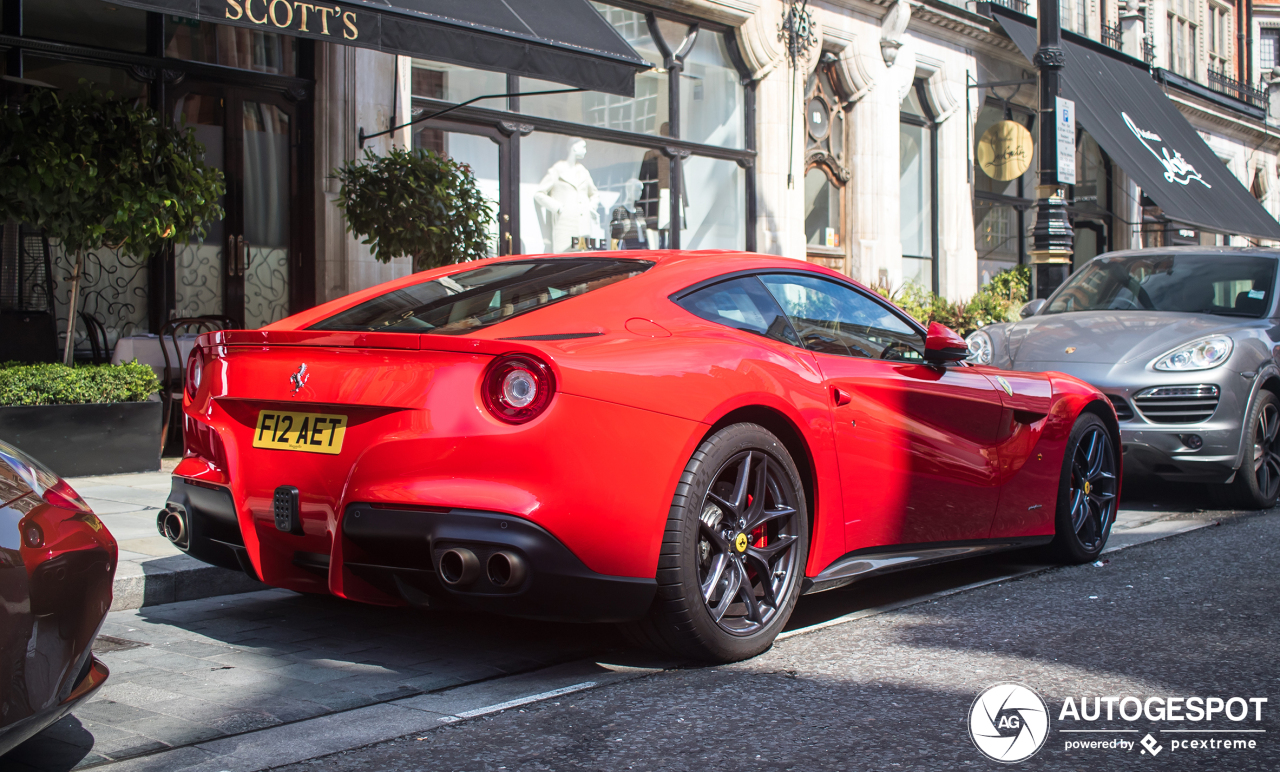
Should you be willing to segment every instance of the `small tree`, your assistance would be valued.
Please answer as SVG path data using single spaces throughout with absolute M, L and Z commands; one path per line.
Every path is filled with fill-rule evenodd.
M 80 89 L 64 96 L 43 88 L 0 110 L 0 219 L 19 220 L 41 228 L 75 258 L 64 361 L 70 365 L 84 253 L 103 248 L 122 249 L 145 258 L 166 240 L 196 235 L 202 238 L 209 224 L 224 216 L 218 201 L 225 191 L 222 172 L 203 164 L 204 148 L 189 129 L 165 126 L 157 112 L 99 92 L 82 80 Z
M 348 230 L 372 248 L 374 258 L 385 263 L 396 257 L 412 257 L 415 271 L 487 257 L 494 214 L 479 190 L 470 166 L 430 151 L 393 148 L 386 156 L 378 156 L 366 149 L 363 161 L 349 161 L 332 172 L 341 182 L 338 204 L 346 216 Z

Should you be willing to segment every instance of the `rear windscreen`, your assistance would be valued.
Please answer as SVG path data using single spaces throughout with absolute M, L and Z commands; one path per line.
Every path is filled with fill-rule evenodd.
M 459 334 L 489 326 L 528 312 L 638 275 L 654 265 L 648 261 L 601 258 L 557 258 L 500 263 L 454 274 L 389 292 L 319 322 L 309 329 L 326 331 L 409 332 L 433 334 Z

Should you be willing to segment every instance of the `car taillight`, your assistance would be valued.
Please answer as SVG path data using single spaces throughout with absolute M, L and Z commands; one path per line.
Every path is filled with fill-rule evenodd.
M 532 420 L 542 413 L 550 403 L 555 389 L 554 376 L 547 365 L 534 357 L 522 354 L 509 354 L 495 360 L 488 368 L 482 385 L 483 399 L 488 410 L 497 418 L 510 424 L 521 424 Z
M 0 442 L 0 462 L 5 463 L 20 477 L 33 492 L 47 503 L 58 508 L 89 513 L 91 509 L 66 481 L 32 457 L 8 444 Z
M 188 397 L 193 399 L 200 385 L 204 363 L 204 358 L 201 347 L 194 345 L 187 359 L 185 379 L 185 390 Z

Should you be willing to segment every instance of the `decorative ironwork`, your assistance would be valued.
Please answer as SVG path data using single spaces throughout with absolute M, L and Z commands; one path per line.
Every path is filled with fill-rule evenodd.
M 1142 53 L 1145 63 L 1149 66 L 1154 63 L 1156 55 L 1155 45 L 1149 35 L 1142 40 Z
M 1002 6 L 1013 10 L 1023 14 L 1027 14 L 1029 7 L 1029 3 L 1025 0 L 990 0 L 993 4 Z
M 499 128 L 505 135 L 510 136 L 519 133 L 522 137 L 530 134 L 536 129 L 533 125 L 522 123 L 507 121 L 500 121 Z
M 106 328 L 108 349 L 113 347 L 117 339 L 148 330 L 148 284 L 147 259 L 116 250 L 103 250 L 85 253 L 78 302 L 81 311 L 95 317 Z M 67 311 L 70 303 L 71 287 L 70 280 L 74 272 L 75 256 L 67 253 L 59 244 L 50 244 L 56 281 L 54 297 L 60 339 L 65 340 Z M 77 327 L 74 340 L 75 348 L 89 349 L 89 340 L 85 331 Z
M 310 96 L 310 90 L 304 86 L 293 86 L 286 89 L 284 95 L 289 101 L 295 103 L 307 100 Z
M 786 45 L 788 60 L 794 69 L 802 59 L 807 59 L 809 49 L 819 42 L 813 29 L 813 14 L 808 8 L 808 0 L 790 0 L 785 7 L 782 21 L 779 26 L 778 40 Z
M 1224 72 L 1209 67 L 1207 71 L 1208 75 L 1208 84 L 1210 88 L 1221 93 L 1231 96 L 1255 107 L 1265 109 L 1267 105 L 1267 95 L 1261 88 L 1257 88 L 1231 77 Z
M 837 91 L 838 80 L 833 77 L 834 58 L 824 54 L 822 62 L 809 79 L 805 100 L 804 116 L 806 129 L 805 169 L 817 165 L 823 166 L 836 178 L 845 184 L 850 178 L 850 172 L 846 165 L 844 141 L 845 137 L 845 127 L 844 96 Z
M 1050 67 L 1065 67 L 1065 53 L 1063 49 L 1054 47 L 1056 48 L 1042 48 L 1037 51 L 1033 58 L 1033 63 L 1037 68 Z
M 1115 50 L 1121 50 L 1122 46 L 1121 39 L 1121 29 L 1118 22 L 1113 25 L 1103 21 L 1102 24 L 1102 42 Z

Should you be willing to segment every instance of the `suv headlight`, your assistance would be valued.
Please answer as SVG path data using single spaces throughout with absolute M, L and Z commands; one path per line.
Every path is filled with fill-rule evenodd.
M 965 360 L 973 363 L 987 365 L 991 364 L 993 359 L 993 346 L 989 334 L 979 330 L 970 334 L 966 340 L 969 353 Z
M 1197 340 L 1173 350 L 1158 358 L 1153 364 L 1154 369 L 1165 371 L 1191 371 L 1211 369 L 1222 365 L 1229 357 L 1233 350 L 1233 342 L 1231 338 L 1223 335 L 1216 335 Z

